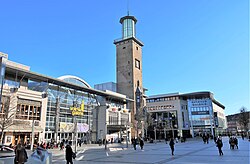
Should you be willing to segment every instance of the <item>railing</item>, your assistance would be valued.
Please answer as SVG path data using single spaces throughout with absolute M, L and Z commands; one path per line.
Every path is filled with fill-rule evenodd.
M 131 37 L 123 38 L 119 38 L 114 40 L 114 44 L 115 43 L 125 40 L 134 38 L 135 39 L 142 44 L 143 44 L 143 42 L 139 40 L 139 39 L 132 36 Z

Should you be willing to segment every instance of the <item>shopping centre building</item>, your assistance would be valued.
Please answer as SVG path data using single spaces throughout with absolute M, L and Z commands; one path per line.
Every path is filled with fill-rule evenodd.
M 153 138 L 154 138 L 155 133 L 157 138 L 161 139 L 174 136 L 175 137 L 188 137 L 200 135 L 204 133 L 208 133 L 213 136 L 217 136 L 225 130 L 227 126 L 225 115 L 225 107 L 219 102 L 214 99 L 213 93 L 209 92 L 194 92 L 192 93 L 182 94 L 178 93 L 166 94 L 150 96 L 147 99 L 147 111 L 149 114 L 146 121 L 147 132 L 147 136 Z
M 0 52 L 1 60 L 1 98 L 0 127 L 4 132 L 0 132 L 3 136 L 5 144 L 17 144 L 20 140 L 28 144 L 31 140 L 33 131 L 34 143 L 40 142 L 59 141 L 66 140 L 73 141 L 79 139 L 94 143 L 100 139 L 104 139 L 108 136 L 107 133 L 117 133 L 120 138 L 129 135 L 130 127 L 124 122 L 129 122 L 131 118 L 129 111 L 126 107 L 127 102 L 132 101 L 124 95 L 106 91 L 102 91 L 91 88 L 89 84 L 79 77 L 69 75 L 56 78 L 51 77 L 30 71 L 30 67 L 17 63 L 8 60 L 8 55 Z M 110 121 L 114 118 L 114 114 L 116 121 Z M 122 136 L 120 131 L 123 131 Z M 100 117 L 103 119 L 99 121 Z

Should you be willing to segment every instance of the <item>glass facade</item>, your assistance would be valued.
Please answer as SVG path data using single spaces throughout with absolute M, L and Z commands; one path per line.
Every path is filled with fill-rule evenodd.
M 156 138 L 159 139 L 170 138 L 174 136 L 176 137 L 178 134 L 178 122 L 177 111 L 174 110 L 172 111 L 154 112 L 150 113 L 150 118 L 146 118 L 148 119 L 147 121 L 149 124 L 147 131 L 148 129 L 148 136 L 146 137 L 153 138 L 154 138 L 156 133 Z
M 125 19 L 122 24 L 123 26 L 123 39 L 129 38 L 131 37 L 135 37 L 135 24 L 134 20 L 130 19 Z
M 77 90 L 73 90 L 73 89 L 52 84 L 45 84 L 44 82 L 40 83 L 35 82 L 31 82 L 29 85 L 29 89 L 36 90 L 44 92 L 47 92 L 47 96 L 48 100 L 47 105 L 46 121 L 45 134 L 44 138 L 47 142 L 54 141 L 60 141 L 65 140 L 72 141 L 75 132 L 77 128 L 78 139 L 89 141 L 91 140 L 91 130 L 93 126 L 93 115 L 92 110 L 97 106 L 97 102 L 95 96 L 95 95 L 85 92 Z M 80 86 L 89 87 L 89 85 L 83 82 L 79 78 L 75 78 L 65 77 L 60 79 Z M 83 115 L 77 115 L 73 117 L 71 107 L 79 108 L 83 107 Z
M 188 99 L 189 115 L 190 124 L 192 128 L 193 132 L 192 136 L 193 135 L 195 136 L 203 134 L 205 132 L 210 133 L 212 136 L 213 134 L 212 128 L 214 127 L 213 115 L 212 104 L 211 99 L 207 98 L 203 98 L 205 99 Z
M 1 101 L 2 93 L 4 81 L 5 74 L 6 60 L 4 57 L 0 57 L 0 95 L 1 93 L 0 98 L 0 103 Z
M 45 140 L 52 140 L 56 138 L 56 134 L 58 135 L 57 140 L 72 140 L 72 137 L 75 130 L 74 127 L 74 119 L 75 117 L 78 126 L 82 124 L 86 125 L 90 128 L 85 132 L 78 130 L 78 137 L 85 140 L 90 140 L 91 131 L 92 125 L 93 115 L 92 111 L 96 104 L 96 99 L 90 94 L 80 91 L 72 90 L 68 88 L 56 86 L 50 86 L 48 90 L 48 102 L 46 119 Z M 84 105 L 84 111 L 83 116 L 72 116 L 72 112 L 70 109 L 71 107 L 75 107 L 79 108 L 83 103 Z

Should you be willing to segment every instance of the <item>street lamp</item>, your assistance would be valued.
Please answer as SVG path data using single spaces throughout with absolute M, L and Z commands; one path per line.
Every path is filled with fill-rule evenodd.
M 154 121 L 154 136 L 155 140 L 154 138 L 155 142 L 156 143 L 157 134 L 155 133 L 157 132 L 158 120 L 156 118 Z

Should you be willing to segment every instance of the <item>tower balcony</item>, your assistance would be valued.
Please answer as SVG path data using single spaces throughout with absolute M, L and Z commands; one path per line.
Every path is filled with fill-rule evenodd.
M 143 46 L 144 45 L 142 41 L 139 40 L 139 39 L 132 36 L 127 38 L 122 38 L 116 39 L 114 40 L 114 44 L 117 44 L 124 41 L 131 40 L 132 39 L 133 40 L 141 46 Z

